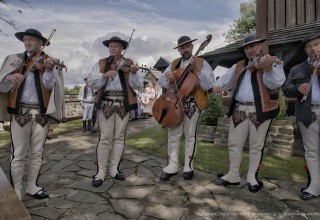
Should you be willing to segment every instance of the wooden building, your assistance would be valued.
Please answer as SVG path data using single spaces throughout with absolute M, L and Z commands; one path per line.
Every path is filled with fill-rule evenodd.
M 269 53 L 280 57 L 284 62 L 284 69 L 287 75 L 292 66 L 306 59 L 306 55 L 300 46 L 301 42 L 305 36 L 311 33 L 320 33 L 320 0 L 268 0 L 267 5 L 267 20 Z M 229 68 L 235 63 L 245 57 L 243 51 L 237 49 L 242 45 L 242 40 L 241 40 L 218 49 L 205 53 L 203 56 L 209 63 L 214 70 L 218 66 Z M 259 16 L 258 11 L 257 9 L 257 15 Z

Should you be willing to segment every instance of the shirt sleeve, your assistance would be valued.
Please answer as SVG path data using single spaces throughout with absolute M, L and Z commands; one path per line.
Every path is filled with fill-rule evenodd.
M 43 75 L 42 80 L 43 83 L 46 88 L 46 89 L 51 90 L 52 90 L 54 86 L 57 79 L 58 79 L 59 75 L 58 71 L 55 69 L 52 71 L 45 71 Z
M 170 71 L 171 71 L 171 63 L 165 70 L 163 74 L 159 77 L 158 82 L 161 87 L 167 88 L 168 86 L 168 82 L 165 76 L 165 72 Z
M 98 90 L 102 88 L 105 84 L 107 80 L 102 78 L 102 73 L 100 71 L 99 63 L 97 63 L 92 69 L 90 73 L 87 75 L 87 79 L 88 85 L 94 89 L 94 90 Z
M 134 74 L 130 73 L 129 78 L 129 84 L 132 89 L 138 89 L 143 87 L 143 78 L 136 73 L 137 74 Z
M 273 66 L 271 71 L 269 72 L 264 72 L 263 77 L 263 81 L 266 86 L 270 89 L 273 89 L 281 87 L 285 81 L 285 74 L 283 69 L 283 65 L 282 64 L 280 65 Z
M 231 89 L 232 89 L 232 84 L 233 86 L 232 80 L 231 82 L 233 76 L 234 76 L 236 65 L 235 63 L 231 68 L 227 70 L 225 74 L 220 77 L 214 84 L 214 86 L 224 87 L 223 90 L 223 91 L 227 91 Z
M 198 74 L 199 81 L 200 85 L 201 88 L 206 91 L 212 88 L 213 84 L 215 81 L 214 78 L 214 74 L 210 65 L 204 60 L 203 62 L 203 66 L 201 70 Z

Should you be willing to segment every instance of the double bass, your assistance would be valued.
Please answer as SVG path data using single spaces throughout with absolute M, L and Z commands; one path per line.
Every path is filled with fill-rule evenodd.
M 179 68 L 173 72 L 173 80 L 170 81 L 166 93 L 161 95 L 154 103 L 152 109 L 153 117 L 165 128 L 173 128 L 179 126 L 182 122 L 184 118 L 184 105 L 188 97 L 194 95 L 195 92 L 200 85 L 197 73 L 193 73 L 191 64 L 190 63 L 184 68 Z M 210 42 L 213 36 L 209 34 L 204 42 L 200 46 L 195 54 L 196 57 Z

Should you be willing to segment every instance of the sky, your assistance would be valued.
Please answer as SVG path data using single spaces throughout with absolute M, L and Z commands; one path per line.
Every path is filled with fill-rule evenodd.
M 53 57 L 64 61 L 69 70 L 65 75 L 65 85 L 83 84 L 83 78 L 87 75 L 98 60 L 109 55 L 107 47 L 103 46 L 102 41 L 106 40 L 113 36 L 117 36 L 128 41 L 133 29 L 135 29 L 134 35 L 126 52 L 126 56 L 132 59 L 140 65 L 152 67 L 161 56 L 170 61 L 180 56 L 177 50 L 172 49 L 176 46 L 178 37 L 185 35 L 198 40 L 194 42 L 196 50 L 205 39 L 207 34 L 213 34 L 213 40 L 202 53 L 213 50 L 226 45 L 223 35 L 240 15 L 240 3 L 250 0 L 89 0 L 7 0 L 5 5 L 0 3 L 0 16 L 15 23 L 17 30 L 0 19 L 0 40 L 1 44 L 0 57 L 0 64 L 10 54 L 24 52 L 24 45 L 13 35 L 19 31 L 24 31 L 29 28 L 34 28 L 40 31 L 45 37 L 49 36 L 53 29 L 57 30 L 51 41 L 51 45 L 43 50 Z M 221 75 L 226 70 L 218 67 L 215 71 L 215 75 Z

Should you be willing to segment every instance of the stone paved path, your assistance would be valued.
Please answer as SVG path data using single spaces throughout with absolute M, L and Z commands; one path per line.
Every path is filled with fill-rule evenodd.
M 57 138 L 47 141 L 44 152 L 44 163 L 42 167 L 42 174 L 39 179 L 39 185 L 43 186 L 50 193 L 50 198 L 42 200 L 36 200 L 24 194 L 23 202 L 34 220 L 52 219 L 67 220 L 83 220 L 87 219 L 94 220 L 151 219 L 195 220 L 206 219 L 320 219 L 320 200 L 305 202 L 299 198 L 301 188 L 306 183 L 294 183 L 289 181 L 269 180 L 263 179 L 265 187 L 257 193 L 249 193 L 243 178 L 241 185 L 230 189 L 213 184 L 216 174 L 199 171 L 195 171 L 195 178 L 190 181 L 184 181 L 180 173 L 165 182 L 159 180 L 159 174 L 166 161 L 132 149 L 126 149 L 122 163 L 120 168 L 127 177 L 125 181 L 117 181 L 109 177 L 100 188 L 91 187 L 91 176 L 96 173 L 95 158 L 95 146 L 99 135 L 83 134 L 80 129 L 64 134 L 60 134 Z M 127 134 L 131 134 L 156 124 L 152 119 L 129 122 Z M 0 148 L 0 165 L 8 175 L 8 165 L 10 154 L 10 146 Z

